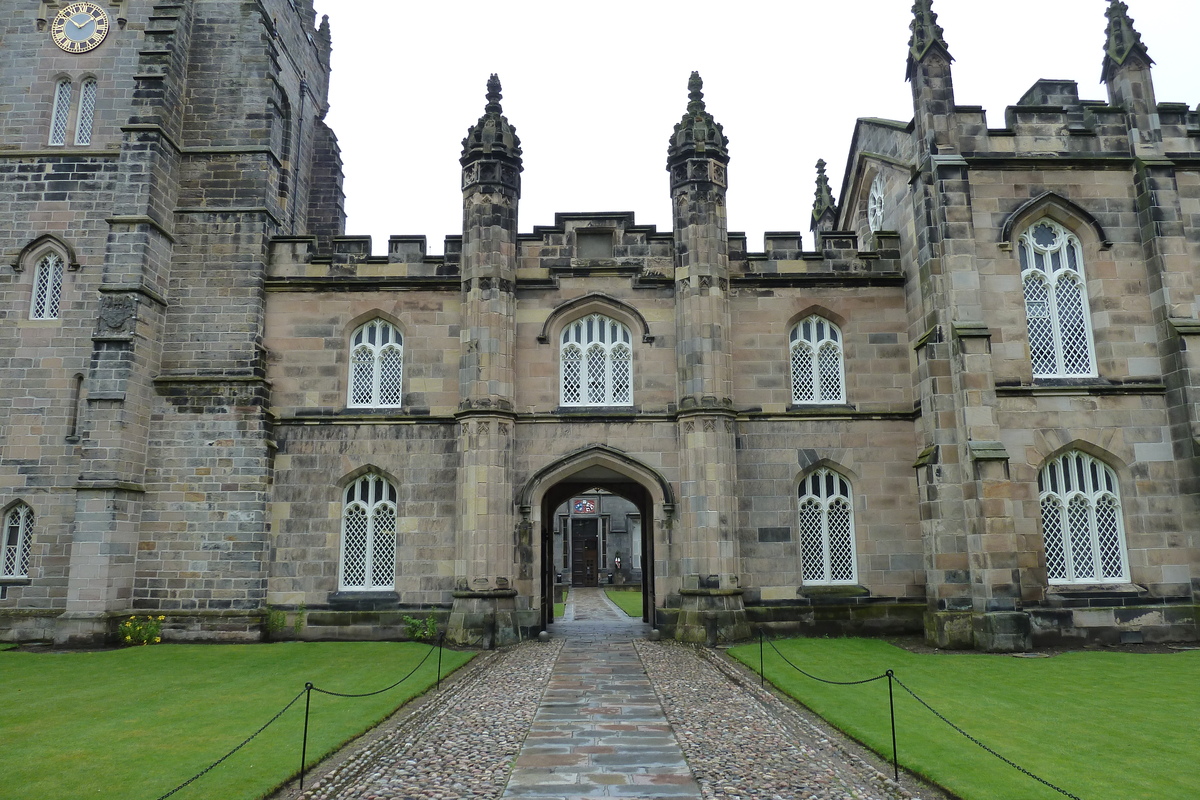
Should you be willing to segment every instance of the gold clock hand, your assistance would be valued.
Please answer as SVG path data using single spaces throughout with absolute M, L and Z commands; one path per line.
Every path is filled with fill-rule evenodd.
M 87 23 L 93 19 L 89 16 L 87 21 L 82 23 L 76 22 L 74 18 L 70 18 L 70 20 L 75 27 L 80 28 L 84 27 Z

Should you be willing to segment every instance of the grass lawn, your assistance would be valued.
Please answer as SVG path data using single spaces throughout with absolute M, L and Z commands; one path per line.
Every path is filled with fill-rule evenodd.
M 4 731 L 0 768 L 7 800 L 92 797 L 154 800 L 211 764 L 272 718 L 311 680 L 319 688 L 348 693 L 375 691 L 400 679 L 418 664 L 430 648 L 418 643 L 294 643 L 259 645 L 164 645 L 98 652 L 37 653 L 0 652 L 0 730 Z M 173 796 L 177 800 L 249 800 L 259 798 L 298 772 L 304 707 L 303 696 L 279 720 L 227 761 Z M 312 693 L 308 754 L 310 765 L 435 683 L 438 657 L 435 651 L 414 675 L 395 689 L 370 698 L 350 699 Z M 472 654 L 444 650 L 442 658 L 443 676 L 466 663 Z
M 824 679 L 844 681 L 863 679 L 893 668 L 896 676 L 942 714 L 995 750 L 1048 781 L 1084 799 L 1118 797 L 1124 800 L 1193 800 L 1200 795 L 1199 749 L 1195 721 L 1200 718 L 1200 651 L 1158 655 L 1105 652 L 1070 652 L 1047 659 L 977 654 L 915 654 L 874 639 L 795 639 L 775 641 L 775 646 L 796 665 Z M 1047 800 L 1063 796 L 1025 776 L 962 737 L 896 686 L 897 734 L 901 764 L 968 800 Z M 860 686 L 829 686 L 795 673 L 767 644 L 764 657 L 766 678 L 799 701 L 890 760 L 891 743 L 886 680 Z M 760 647 L 756 643 L 732 648 L 728 653 L 757 671 Z
M 606 596 L 622 609 L 628 616 L 641 618 L 643 613 L 643 595 L 642 591 L 635 591 L 613 590 L 606 590 Z
M 561 620 L 565 613 L 565 603 L 555 603 L 553 609 L 553 615 L 555 620 Z

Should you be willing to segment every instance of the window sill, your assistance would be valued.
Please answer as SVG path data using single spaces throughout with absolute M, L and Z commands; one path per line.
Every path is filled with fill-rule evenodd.
M 390 588 L 379 590 L 342 590 L 330 593 L 327 598 L 331 610 L 342 611 L 370 611 L 395 609 L 399 607 L 399 594 Z
M 559 406 L 552 413 L 565 416 L 589 416 L 596 415 L 633 417 L 639 412 L 632 406 Z
M 1163 394 L 1167 391 L 1164 383 L 1148 381 L 1132 381 L 1117 383 L 1097 378 L 1066 378 L 1060 379 L 1040 378 L 1034 380 L 1032 384 L 1018 383 L 996 386 L 996 396 L 1080 395 L 1128 395 Z
M 789 404 L 786 409 L 789 414 L 795 414 L 802 415 L 806 414 L 817 415 L 824 415 L 851 412 L 857 410 L 854 405 L 846 403 L 813 403 L 809 404 Z

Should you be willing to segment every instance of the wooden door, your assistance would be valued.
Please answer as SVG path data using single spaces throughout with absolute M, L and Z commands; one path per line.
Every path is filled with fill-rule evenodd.
M 599 565 L 598 538 L 598 520 L 594 518 L 590 519 L 571 518 L 572 586 L 597 586 Z

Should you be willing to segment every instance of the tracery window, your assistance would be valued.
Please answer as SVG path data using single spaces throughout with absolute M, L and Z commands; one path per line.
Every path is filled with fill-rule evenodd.
M 49 145 L 65 145 L 67 138 L 72 95 L 72 83 L 70 79 L 64 77 L 57 81 L 53 103 L 50 126 Z
M 56 253 L 49 253 L 39 260 L 34 272 L 33 289 L 30 310 L 30 319 L 55 319 L 59 317 L 62 292 L 64 262 L 62 257 Z
M 854 527 L 850 485 L 845 477 L 828 468 L 819 468 L 804 478 L 799 487 L 799 533 L 802 581 L 806 584 L 852 584 L 857 582 Z
M 883 229 L 884 220 L 885 202 L 884 194 L 885 186 L 882 175 L 876 175 L 869 190 L 867 216 L 869 229 L 873 234 Z
M 82 82 L 76 128 L 76 145 L 89 145 L 91 141 L 97 94 L 97 81 L 93 78 L 87 78 Z
M 381 319 L 376 319 L 365 324 L 356 330 L 351 338 L 351 350 L 348 405 L 356 407 L 398 407 L 402 405 L 403 349 L 402 335 L 393 325 Z
M 1083 270 L 1082 249 L 1078 238 L 1053 220 L 1044 219 L 1027 228 L 1019 238 L 1018 250 L 1021 268 L 1033 375 L 1037 377 L 1094 377 L 1096 369 L 1089 309 Z
M 397 491 L 384 477 L 373 474 L 365 474 L 346 487 L 342 524 L 342 551 L 339 569 L 339 586 L 341 590 L 376 591 L 393 590 L 395 583 Z
M 791 330 L 790 341 L 792 404 L 842 403 L 846 402 L 842 335 L 837 326 L 822 317 L 814 315 L 803 320 Z
M 1046 558 L 1048 583 L 1053 584 L 1128 582 L 1129 578 L 1125 538 L 1117 478 L 1113 470 L 1098 459 L 1078 451 L 1072 451 L 1047 461 L 1038 476 L 1042 526 Z
M 632 338 L 628 326 L 597 313 L 580 318 L 563 329 L 560 346 L 561 406 L 613 406 L 632 405 Z
M 33 511 L 29 506 L 19 503 L 8 511 L 4 518 L 2 564 L 0 562 L 0 578 L 23 578 L 28 576 L 28 564 L 31 550 L 34 519 Z

